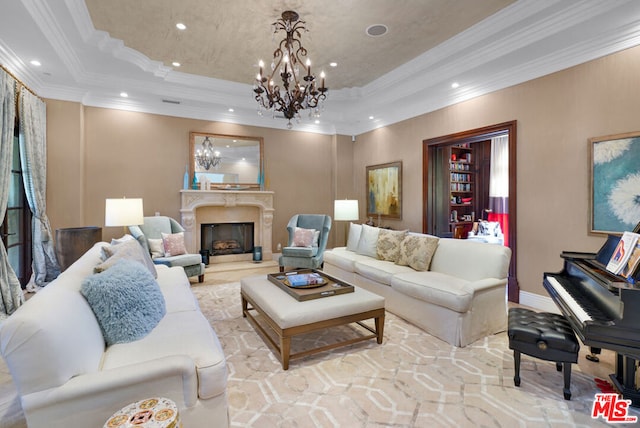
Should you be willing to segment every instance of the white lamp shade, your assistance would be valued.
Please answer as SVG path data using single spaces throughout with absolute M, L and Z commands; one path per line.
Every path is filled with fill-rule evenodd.
M 334 220 L 343 221 L 359 220 L 359 215 L 358 200 L 334 200 Z
M 140 198 L 129 199 L 123 198 L 121 199 L 106 199 L 105 210 L 105 226 L 126 226 L 143 224 L 143 200 Z

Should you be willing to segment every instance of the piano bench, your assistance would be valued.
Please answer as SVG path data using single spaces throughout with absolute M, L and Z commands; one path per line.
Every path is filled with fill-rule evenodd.
M 513 349 L 515 370 L 514 381 L 515 386 L 520 386 L 520 361 L 521 353 L 537 358 L 549 361 L 555 361 L 557 370 L 561 371 L 564 364 L 564 387 L 563 391 L 565 400 L 570 400 L 571 396 L 570 386 L 571 370 L 571 364 L 578 362 L 579 343 L 569 323 L 562 315 L 544 312 L 540 313 L 523 308 L 509 308 L 508 325 L 509 348 Z

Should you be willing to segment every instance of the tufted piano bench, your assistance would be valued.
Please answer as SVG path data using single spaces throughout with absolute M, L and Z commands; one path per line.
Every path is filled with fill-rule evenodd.
M 508 326 L 509 348 L 513 349 L 515 370 L 514 381 L 515 386 L 520 386 L 520 361 L 521 353 L 537 358 L 549 361 L 555 361 L 557 370 L 561 372 L 564 364 L 564 398 L 569 401 L 571 397 L 570 385 L 571 371 L 571 363 L 577 363 L 580 345 L 568 321 L 561 315 L 543 312 L 539 313 L 523 308 L 510 308 L 508 318 Z

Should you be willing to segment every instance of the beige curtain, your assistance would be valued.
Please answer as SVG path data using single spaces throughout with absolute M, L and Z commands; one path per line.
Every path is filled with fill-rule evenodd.
M 19 97 L 20 139 L 21 162 L 23 173 L 25 191 L 32 214 L 32 235 L 33 275 L 27 287 L 28 291 L 34 291 L 50 282 L 59 275 L 60 269 L 55 253 L 54 243 L 50 224 L 46 212 L 46 106 L 44 102 L 28 91 L 22 90 Z
M 4 219 L 8 202 L 13 154 L 13 146 L 15 115 L 15 80 L 3 70 L 0 69 L 0 223 Z M 0 320 L 13 313 L 24 301 L 24 297 L 20 283 L 9 262 L 5 246 L 0 239 Z

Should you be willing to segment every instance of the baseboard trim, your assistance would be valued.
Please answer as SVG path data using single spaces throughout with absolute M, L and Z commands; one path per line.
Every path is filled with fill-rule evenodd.
M 556 313 L 560 313 L 558 308 L 550 297 L 540 295 L 528 292 L 520 291 L 519 296 L 519 304 L 525 306 L 530 307 L 539 311 L 549 312 Z

